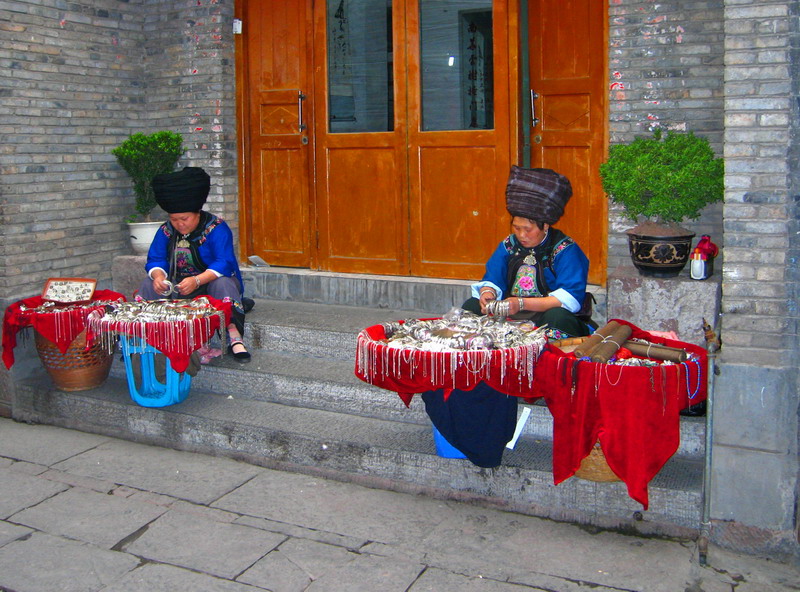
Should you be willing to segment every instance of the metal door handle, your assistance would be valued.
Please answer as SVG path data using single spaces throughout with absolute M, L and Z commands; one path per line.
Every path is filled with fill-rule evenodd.
M 536 117 L 535 108 L 535 100 L 539 98 L 539 95 L 532 88 L 530 91 L 531 119 L 531 126 L 536 127 L 540 121 L 540 119 Z
M 308 127 L 303 121 L 303 102 L 307 96 L 300 91 L 298 91 L 298 109 L 299 127 L 299 131 L 303 131 Z

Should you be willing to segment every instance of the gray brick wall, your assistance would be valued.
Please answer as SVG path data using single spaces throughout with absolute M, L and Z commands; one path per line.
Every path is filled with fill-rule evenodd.
M 212 188 L 207 209 L 224 217 L 237 235 L 238 215 L 234 38 L 232 32 L 233 0 L 168 1 L 146 0 L 144 26 L 147 68 L 143 82 L 146 96 L 146 125 L 153 129 L 171 129 L 182 134 L 187 152 L 181 164 L 204 167 L 212 177 Z
M 650 135 L 656 127 L 692 132 L 708 137 L 718 155 L 722 155 L 723 126 L 723 0 L 696 1 L 680 0 L 652 1 L 616 0 L 609 3 L 609 128 L 611 144 L 629 142 L 639 135 Z M 621 265 L 631 266 L 625 230 L 636 224 L 621 215 L 618 206 L 610 204 L 608 266 L 612 271 Z M 723 246 L 721 205 L 715 204 L 708 207 L 697 221 L 687 221 L 683 226 L 699 235 L 708 233 L 719 246 Z
M 225 217 L 237 233 L 237 199 L 234 56 L 232 31 L 233 1 L 212 0 L 130 0 L 105 0 L 64 3 L 56 0 L 0 0 L 0 72 L 3 113 L 0 130 L 3 140 L 0 150 L 0 220 L 5 228 L 0 238 L 0 303 L 4 305 L 39 292 L 48 276 L 83 276 L 97 278 L 101 285 L 110 285 L 112 257 L 130 252 L 123 219 L 134 211 L 130 180 L 109 152 L 131 133 L 170 129 L 183 134 L 187 151 L 180 164 L 206 167 L 214 179 L 209 209 Z
M 129 127 L 137 125 L 143 95 L 141 85 L 143 32 L 135 23 L 138 6 L 114 0 L 64 4 L 56 1 L 30 2 L 16 0 L 0 2 L 0 75 L 3 81 L 0 90 L 4 111 L 0 126 L 3 141 L 0 150 L 0 217 L 4 229 L 0 237 L 1 260 L 0 301 L 7 303 L 39 292 L 48 276 L 85 276 L 108 280 L 111 257 L 125 249 L 121 221 L 129 206 L 123 198 L 127 191 L 127 182 L 119 174 L 108 151 Z

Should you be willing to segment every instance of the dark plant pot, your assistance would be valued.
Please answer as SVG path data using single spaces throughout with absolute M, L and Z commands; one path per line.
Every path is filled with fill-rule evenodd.
M 662 278 L 675 277 L 682 271 L 689 259 L 694 233 L 681 236 L 656 236 L 628 233 L 629 250 L 634 265 L 643 276 Z

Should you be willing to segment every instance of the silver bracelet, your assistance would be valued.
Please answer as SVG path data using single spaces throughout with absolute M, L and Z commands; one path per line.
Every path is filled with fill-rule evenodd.
M 200 280 L 198 275 L 197 275 L 193 277 L 195 278 L 197 288 L 200 288 L 201 284 Z
M 524 300 L 522 297 L 518 297 L 519 311 L 523 311 L 524 309 Z

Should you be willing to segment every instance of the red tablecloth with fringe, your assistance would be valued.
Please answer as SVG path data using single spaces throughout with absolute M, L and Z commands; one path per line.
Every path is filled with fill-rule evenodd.
M 112 335 L 126 335 L 144 341 L 161 352 L 169 359 L 172 369 L 177 372 L 184 372 L 189 366 L 191 355 L 209 341 L 217 330 L 224 330 L 230 322 L 232 311 L 232 303 L 227 300 L 220 300 L 207 296 L 200 296 L 190 300 L 180 300 L 190 306 L 195 300 L 207 299 L 211 305 L 212 312 L 200 318 L 175 321 L 163 321 L 151 322 L 100 320 L 99 316 L 94 315 L 87 321 L 87 339 L 99 338 L 104 333 Z
M 53 343 L 64 353 L 77 336 L 85 330 L 87 316 L 96 310 L 101 310 L 105 306 L 97 302 L 120 301 L 127 301 L 123 294 L 110 290 L 96 290 L 91 301 L 69 305 L 62 305 L 46 312 L 39 312 L 35 310 L 44 304 L 45 300 L 39 295 L 21 300 L 7 307 L 4 314 L 2 335 L 3 359 L 6 368 L 10 369 L 15 362 L 14 349 L 17 343 L 17 333 L 30 325 L 44 337 Z M 92 346 L 87 338 L 87 348 Z
M 454 363 L 454 353 L 392 350 L 377 341 L 385 339 L 383 327 L 377 324 L 359 333 L 355 374 L 365 382 L 396 392 L 408 406 L 415 393 L 444 388 L 447 395 L 454 390 L 470 390 L 482 380 L 501 393 L 530 399 L 544 397 L 553 418 L 553 477 L 556 485 L 573 476 L 598 439 L 610 467 L 626 485 L 630 496 L 648 509 L 648 484 L 678 448 L 680 441 L 680 410 L 705 400 L 707 388 L 707 352 L 702 347 L 653 335 L 624 320 L 613 319 L 632 328 L 631 337 L 686 350 L 694 358 L 682 363 L 653 366 L 621 366 L 580 360 L 552 345 L 547 345 L 542 352 L 527 352 L 524 356 L 498 350 L 468 359 L 470 363 Z
M 496 390 L 505 394 L 522 397 L 530 397 L 537 360 L 544 347 L 544 343 L 496 350 L 453 351 L 439 352 L 391 348 L 384 342 L 386 335 L 382 325 L 375 325 L 362 330 L 358 336 L 355 372 L 356 376 L 368 383 L 397 393 L 408 407 L 415 394 L 443 388 L 446 400 L 454 389 L 470 390 L 483 381 Z
M 679 364 L 664 364 L 652 367 L 611 365 L 579 360 L 552 345 L 539 357 L 532 396 L 544 398 L 553 417 L 553 476 L 556 485 L 573 476 L 598 439 L 610 468 L 625 482 L 630 496 L 648 509 L 648 484 L 678 448 L 680 441 L 680 410 L 705 400 L 707 393 L 707 351 L 699 346 L 655 336 L 623 320 L 613 319 L 632 328 L 632 338 L 684 349 L 696 358 Z

